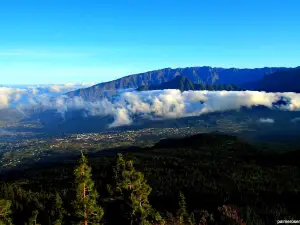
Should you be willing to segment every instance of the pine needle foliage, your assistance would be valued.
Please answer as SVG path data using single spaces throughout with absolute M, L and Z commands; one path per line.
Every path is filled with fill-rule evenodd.
M 124 209 L 126 214 L 129 218 L 131 225 L 136 224 L 142 225 L 155 224 L 163 224 L 164 222 L 160 214 L 153 209 L 149 202 L 148 197 L 150 194 L 152 189 L 147 183 L 146 179 L 144 177 L 143 173 L 136 171 L 133 165 L 133 160 L 125 161 L 122 154 L 118 154 L 116 165 L 114 168 L 114 182 L 112 186 L 109 186 L 109 190 L 111 194 L 120 199 L 121 198 L 125 206 Z
M 187 210 L 186 204 L 186 200 L 184 194 L 181 192 L 180 191 L 179 198 L 179 208 L 177 212 L 177 217 L 180 224 L 185 224 L 194 225 L 195 223 L 195 219 L 192 213 L 190 216 Z
M 74 206 L 75 214 L 78 220 L 75 222 L 78 224 L 82 224 L 86 225 L 90 224 L 92 225 L 96 225 L 100 224 L 100 222 L 104 214 L 103 208 L 97 204 L 97 200 L 99 196 L 97 191 L 96 191 L 94 183 L 91 177 L 91 169 L 88 165 L 88 161 L 82 152 L 81 158 L 77 167 L 74 172 L 75 177 L 76 191 L 76 199 L 73 204 Z
M 11 224 L 11 219 L 10 217 L 12 213 L 11 208 L 11 201 L 2 199 L 0 201 L 0 225 L 6 225 Z
M 54 221 L 53 225 L 61 225 L 63 224 L 63 220 L 65 212 L 64 208 L 63 207 L 63 202 L 59 194 L 57 193 L 56 192 L 55 200 L 55 204 L 56 210 L 55 214 L 56 218 L 55 223 Z
M 38 210 L 34 210 L 32 213 L 32 216 L 30 217 L 27 225 L 41 225 L 37 223 L 37 218 L 39 213 Z

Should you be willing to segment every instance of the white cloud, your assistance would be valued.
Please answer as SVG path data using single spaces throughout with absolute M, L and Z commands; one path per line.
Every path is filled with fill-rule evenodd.
M 59 87 L 54 85 L 55 86 L 50 86 L 49 89 L 50 92 L 60 92 L 61 90 Z
M 132 123 L 132 120 L 128 114 L 126 110 L 127 109 L 121 108 L 117 109 L 116 108 L 114 115 L 115 113 L 115 118 L 114 122 L 109 126 L 112 127 L 116 127 L 120 126 L 129 125 Z
M 38 85 L 25 87 L 21 86 L 0 87 L 0 109 L 6 108 L 20 104 L 25 104 L 29 107 L 43 101 L 47 102 L 51 98 L 79 88 L 83 88 L 89 86 L 89 84 L 79 84 L 73 83 L 72 85 L 68 84 L 48 85 Z
M 260 105 L 272 108 L 272 104 L 277 101 L 283 96 L 291 101 L 289 104 L 278 108 L 282 110 L 299 110 L 298 103 L 298 94 L 290 93 L 276 93 L 254 92 L 249 91 L 243 92 L 213 91 L 187 91 L 182 93 L 178 90 L 163 90 L 161 91 L 131 92 L 121 93 L 119 97 L 112 101 L 106 99 L 95 102 L 85 102 L 81 97 L 71 98 L 65 97 L 55 101 L 43 106 L 55 109 L 62 113 L 74 109 L 83 109 L 87 111 L 89 115 L 98 116 L 110 115 L 115 118 L 111 126 L 112 127 L 131 124 L 136 116 L 137 117 L 152 119 L 178 118 L 201 115 L 205 113 L 239 109 L 243 106 L 250 107 Z M 260 122 L 267 123 L 271 123 L 275 121 L 268 118 L 262 118 Z
M 267 123 L 271 124 L 275 122 L 274 119 L 270 118 L 260 118 L 259 122 L 262 123 Z
M 261 105 L 272 108 L 274 103 L 278 102 L 282 98 L 286 99 L 286 105 L 277 106 L 277 109 L 293 111 L 300 110 L 300 94 L 292 93 L 269 93 L 253 91 L 243 91 L 239 92 L 229 91 L 191 91 L 181 92 L 178 90 L 165 90 L 138 92 L 130 90 L 122 90 L 117 97 L 112 100 L 104 99 L 93 102 L 88 102 L 79 97 L 70 98 L 66 96 L 60 95 L 69 90 L 78 88 L 79 86 L 67 84 L 68 85 L 57 85 L 55 87 L 34 87 L 19 89 L 0 88 L 0 93 L 5 93 L 0 96 L 0 107 L 17 107 L 22 110 L 29 109 L 32 107 L 41 107 L 44 109 L 54 109 L 63 115 L 66 112 L 70 110 L 84 110 L 86 115 L 95 116 L 102 116 L 109 115 L 113 117 L 114 121 L 110 126 L 112 127 L 131 124 L 136 117 L 151 119 L 156 119 L 177 118 L 195 116 L 201 115 L 206 113 L 240 109 L 242 107 L 249 107 Z M 265 123 L 271 123 L 276 122 L 270 118 L 261 118 L 258 122 Z
M 0 109 L 6 108 L 10 106 L 11 103 L 14 103 L 18 101 L 25 92 L 26 95 L 26 90 L 21 89 L 17 88 L 14 88 L 0 87 Z

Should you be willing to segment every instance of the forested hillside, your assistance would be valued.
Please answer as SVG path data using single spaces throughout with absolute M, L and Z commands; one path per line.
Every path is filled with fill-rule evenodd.
M 299 150 L 284 152 L 271 146 L 254 146 L 236 137 L 215 133 L 197 135 L 179 139 L 167 139 L 159 142 L 151 148 L 133 148 L 110 150 L 88 155 L 89 162 L 85 155 L 63 158 L 55 164 L 37 164 L 33 167 L 21 171 L 17 169 L 1 175 L 0 202 L 1 212 L 0 216 L 3 224 L 140 224 L 246 224 L 250 225 L 269 224 L 276 224 L 276 220 L 299 218 L 300 207 L 298 203 L 300 199 L 299 192 L 300 186 L 299 165 L 294 159 L 299 154 Z M 73 160 L 81 158 L 79 162 Z

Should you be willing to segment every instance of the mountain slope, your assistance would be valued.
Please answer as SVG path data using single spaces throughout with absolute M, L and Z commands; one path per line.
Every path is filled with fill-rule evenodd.
M 0 124 L 5 122 L 5 123 L 10 122 L 15 122 L 24 117 L 24 113 L 15 108 L 7 108 L 3 109 L 0 109 Z
M 173 89 L 178 89 L 182 91 L 195 90 L 237 90 L 241 90 L 240 88 L 235 85 L 227 84 L 218 84 L 214 85 L 200 84 L 194 83 L 190 80 L 184 76 L 178 76 L 173 79 L 173 80 L 163 83 L 157 85 L 143 86 L 140 87 L 135 90 L 140 91 L 156 90 Z
M 184 76 L 178 76 L 176 77 L 170 81 L 159 84 L 158 85 L 142 86 L 138 88 L 137 87 L 137 91 L 155 90 L 172 89 L 178 89 L 182 91 L 193 90 L 195 90 L 195 86 L 194 85 L 189 79 Z
M 190 147 L 200 147 L 206 145 L 215 146 L 219 146 L 225 142 L 225 143 L 230 142 L 236 142 L 238 141 L 238 137 L 216 132 L 212 132 L 210 133 L 202 133 L 185 137 L 183 138 L 171 138 L 163 139 L 156 143 L 153 147 L 154 148 L 160 148 L 158 149 L 165 148 L 171 148 Z
M 246 88 L 253 90 L 258 90 L 270 92 L 295 92 L 300 93 L 300 68 L 295 68 L 297 69 L 285 70 L 276 72 L 272 74 L 265 75 L 262 79 L 256 82 L 250 83 L 245 85 Z
M 168 68 L 158 70 L 142 73 L 130 75 L 119 79 L 108 82 L 98 84 L 88 88 L 82 89 L 67 93 L 68 96 L 72 97 L 76 96 L 80 96 L 86 100 L 93 101 L 103 97 L 103 92 L 109 90 L 110 93 L 118 89 L 137 88 L 144 85 L 148 86 L 151 85 L 157 85 L 171 80 L 180 75 L 186 76 L 190 80 L 195 83 L 202 83 L 211 85 L 214 84 L 234 84 L 239 85 L 244 83 L 256 81 L 262 78 L 265 74 L 269 74 L 284 68 L 268 68 L 270 67 L 251 69 L 239 69 L 233 68 L 227 69 L 223 68 L 203 67 L 188 67 L 186 68 L 178 68 L 174 69 Z

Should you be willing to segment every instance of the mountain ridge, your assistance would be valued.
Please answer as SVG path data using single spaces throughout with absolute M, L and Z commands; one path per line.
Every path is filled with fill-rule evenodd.
M 243 85 L 245 89 L 246 88 L 250 90 L 256 90 L 270 92 L 293 92 L 300 93 L 300 67 L 299 67 L 288 70 L 278 71 L 271 74 L 267 74 L 261 79 L 257 81 L 253 82 Z
M 222 90 L 233 91 L 241 91 L 242 89 L 235 85 L 227 84 L 222 84 L 210 85 L 204 84 L 192 83 L 192 81 L 186 77 L 181 75 L 178 75 L 173 79 L 169 81 L 157 85 L 143 86 L 142 86 L 136 89 L 136 91 L 160 90 L 169 89 L 177 89 L 181 91 L 198 90 L 214 90 L 218 91 Z
M 70 97 L 79 96 L 86 100 L 94 101 L 104 97 L 104 93 L 107 92 L 112 95 L 116 90 L 120 89 L 137 88 L 143 85 L 157 85 L 171 80 L 180 75 L 185 76 L 195 83 L 201 83 L 210 85 L 217 84 L 233 84 L 238 85 L 255 81 L 262 79 L 264 75 L 279 71 L 277 70 L 290 69 L 285 67 L 267 67 L 250 69 L 226 68 L 204 66 L 202 67 L 196 67 L 174 68 L 176 69 L 168 68 L 160 69 L 136 74 L 128 75 L 115 80 L 97 84 L 88 88 L 79 89 L 65 94 Z

